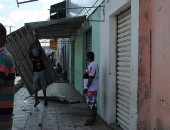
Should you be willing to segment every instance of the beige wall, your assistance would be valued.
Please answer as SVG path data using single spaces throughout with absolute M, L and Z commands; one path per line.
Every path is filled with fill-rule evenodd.
M 151 76 L 151 123 L 151 127 L 152 129 L 161 130 L 166 130 L 170 129 L 170 1 L 168 0 L 154 0 L 154 2 L 152 2 L 152 56 L 151 69 L 152 67 Z

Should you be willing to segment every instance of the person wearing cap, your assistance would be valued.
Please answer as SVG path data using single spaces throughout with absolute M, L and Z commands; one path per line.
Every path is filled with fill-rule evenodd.
M 36 40 L 33 45 L 30 49 L 30 56 L 33 66 L 33 88 L 35 95 L 35 100 L 34 107 L 36 107 L 40 102 L 38 98 L 38 91 L 43 90 L 44 98 L 44 106 L 47 106 L 48 104 L 46 94 L 46 90 L 47 86 L 46 79 L 45 75 L 44 70 L 45 67 L 43 62 L 42 59 L 42 50 L 40 48 L 40 44 L 38 40 Z
M 3 24 L 0 23 L 0 130 L 12 130 L 12 125 L 13 121 L 12 117 L 13 113 L 14 93 L 14 89 L 15 71 L 15 66 L 13 57 L 8 50 L 7 50 L 5 45 L 6 41 L 6 30 Z

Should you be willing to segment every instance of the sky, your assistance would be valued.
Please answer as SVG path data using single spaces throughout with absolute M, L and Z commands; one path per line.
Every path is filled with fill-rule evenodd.
M 20 4 L 18 9 L 16 0 L 0 0 L 0 23 L 1 23 L 6 27 L 8 35 L 10 32 L 10 28 L 11 30 L 11 32 L 16 30 L 24 26 L 25 23 L 41 21 L 45 21 L 49 19 L 50 15 L 49 10 L 51 5 L 58 3 L 64 0 L 40 0 L 28 3 Z M 18 0 L 18 2 L 29 1 L 27 0 Z M 10 25 L 11 27 L 11 28 L 9 27 Z

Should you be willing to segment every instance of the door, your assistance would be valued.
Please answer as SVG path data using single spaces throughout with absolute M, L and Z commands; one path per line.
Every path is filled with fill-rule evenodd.
M 117 69 L 116 67 L 117 75 L 117 102 L 116 111 L 117 109 L 116 116 L 117 124 L 122 128 L 125 130 L 130 130 L 130 95 L 131 95 L 130 91 L 131 83 L 130 79 L 131 57 L 131 12 L 130 14 L 131 10 L 129 9 L 125 11 L 118 15 L 117 20 L 118 21 L 117 24 Z
M 86 34 L 86 53 L 90 51 L 92 51 L 92 30 L 91 29 L 87 31 Z M 88 66 L 87 62 L 86 61 L 86 66 Z

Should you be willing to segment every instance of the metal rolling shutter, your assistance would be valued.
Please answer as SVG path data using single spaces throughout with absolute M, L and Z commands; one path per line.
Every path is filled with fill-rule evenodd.
M 90 28 L 90 30 L 86 32 L 86 52 L 91 51 L 92 51 L 92 30 Z
M 130 89 L 131 84 L 130 79 L 130 73 L 131 55 L 131 18 L 130 9 L 127 10 L 119 15 L 117 19 L 118 19 L 117 38 L 117 115 L 116 113 L 117 119 L 117 124 L 122 128 L 125 130 L 130 130 Z

